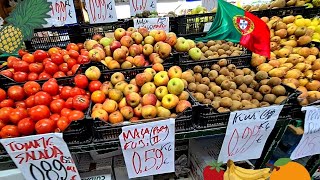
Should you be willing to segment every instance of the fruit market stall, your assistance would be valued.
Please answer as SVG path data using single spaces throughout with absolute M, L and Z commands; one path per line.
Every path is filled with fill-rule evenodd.
M 0 135 L 1 139 L 0 154 L 0 163 L 5 165 L 3 169 L 19 168 L 25 178 L 36 178 L 35 173 L 47 180 L 52 176 L 45 173 L 44 164 L 52 167 L 59 178 L 79 178 L 109 175 L 116 179 L 125 179 L 146 176 L 151 179 L 163 178 L 167 172 L 169 178 L 207 179 L 211 177 L 247 179 L 265 179 L 280 176 L 276 168 L 296 167 L 299 176 L 303 177 L 315 172 L 318 165 L 318 143 L 307 140 L 316 136 L 318 132 L 317 115 L 320 111 L 316 103 L 319 99 L 320 81 L 318 74 L 320 21 L 317 1 L 291 1 L 277 0 L 267 4 L 242 6 L 244 10 L 251 11 L 270 34 L 270 50 L 268 59 L 251 46 L 233 39 L 205 39 L 213 35 L 215 24 L 210 25 L 215 19 L 222 18 L 218 7 L 209 10 L 201 6 L 191 8 L 189 12 L 181 15 L 171 12 L 163 17 L 155 11 L 154 1 L 146 1 L 148 9 L 141 11 L 130 3 L 132 18 L 118 20 L 114 0 L 104 6 L 88 0 L 79 5 L 88 17 L 76 20 L 70 13 L 80 13 L 67 3 L 69 13 L 62 22 L 55 20 L 55 13 L 48 15 L 51 1 L 34 0 L 21 2 L 6 21 L 5 25 L 0 31 L 1 38 L 9 33 L 12 39 L 0 42 L 1 60 L 5 62 L 0 69 Z M 295 123 L 304 128 L 291 153 L 278 154 L 287 138 L 286 131 Z M 27 29 L 17 17 L 29 12 L 25 9 L 34 1 L 44 8 L 37 14 L 32 16 L 35 22 L 30 22 L 32 29 Z M 248 32 L 234 25 L 242 36 Z M 290 157 L 296 162 L 279 160 L 283 157 Z M 52 150 L 55 155 L 51 157 L 47 152 Z M 102 14 L 89 8 L 96 10 L 100 8 Z M 25 149 L 25 153 L 19 154 L 21 149 Z M 20 32 L 22 36 L 14 39 Z M 42 27 L 46 22 L 51 25 Z

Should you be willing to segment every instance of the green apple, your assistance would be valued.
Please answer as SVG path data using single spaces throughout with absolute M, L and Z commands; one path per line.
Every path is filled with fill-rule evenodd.
M 113 42 L 113 39 L 112 38 L 104 37 L 98 42 L 101 44 L 105 47 L 109 45 Z
M 184 90 L 184 84 L 182 80 L 178 78 L 172 78 L 168 83 L 167 87 L 169 92 L 170 93 L 176 95 L 180 95 Z
M 154 94 L 156 89 L 156 88 L 155 84 L 151 82 L 148 82 L 144 84 L 141 88 L 141 94 L 144 95 L 150 93 L 150 94 Z
M 181 37 L 180 36 L 177 40 L 177 42 L 174 47 L 175 47 L 175 49 L 179 52 L 187 52 L 190 48 L 190 46 L 188 42 L 185 38 Z
M 179 101 L 179 99 L 176 95 L 172 94 L 169 94 L 165 95 L 162 99 L 161 103 L 164 108 L 168 109 L 172 109 L 176 107 Z
M 193 49 L 192 47 L 189 51 L 189 56 L 194 60 L 200 60 L 202 55 L 202 52 L 199 48 L 195 47 Z
M 162 100 L 163 97 L 168 94 L 168 90 L 166 86 L 158 86 L 160 87 L 156 88 L 155 94 L 158 99 L 161 100 Z

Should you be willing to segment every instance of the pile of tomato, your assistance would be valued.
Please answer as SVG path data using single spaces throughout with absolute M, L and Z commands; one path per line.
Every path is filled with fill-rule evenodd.
M 19 54 L 21 58 L 10 56 L 7 60 L 7 69 L 1 71 L 0 74 L 12 79 L 17 82 L 33 81 L 38 80 L 46 80 L 52 78 L 58 78 L 68 76 L 75 74 L 81 64 L 84 64 L 90 62 L 88 55 L 88 50 L 84 49 L 83 44 L 79 43 L 80 44 L 69 43 L 65 50 L 57 47 L 50 48 L 47 52 L 42 50 L 37 50 L 33 53 L 29 53 L 25 51 L 20 50 Z
M 66 85 L 59 85 L 56 79 L 52 78 L 41 85 L 35 81 L 29 81 L 22 85 L 14 85 L 5 90 L 0 88 L 0 137 L 3 138 L 25 136 L 35 134 L 41 134 L 55 132 L 60 132 L 66 130 L 72 121 L 82 120 L 85 116 L 84 112 L 88 109 L 90 102 L 90 92 L 85 90 L 89 84 L 87 77 L 78 73 L 70 84 L 74 84 L 74 87 Z

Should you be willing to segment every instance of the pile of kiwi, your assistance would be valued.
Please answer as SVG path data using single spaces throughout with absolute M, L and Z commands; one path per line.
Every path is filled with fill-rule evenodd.
M 242 54 L 243 54 L 243 49 L 241 45 L 235 44 L 231 42 L 227 42 L 222 40 L 211 40 L 206 43 L 202 42 L 198 42 L 196 45 L 202 51 L 203 55 L 201 59 L 201 60 L 218 58 L 220 57 L 239 56 Z
M 227 64 L 227 59 L 220 59 L 217 64 L 213 64 L 210 68 L 203 68 L 198 65 L 193 68 L 186 71 L 194 75 L 185 80 L 188 82 L 188 89 L 195 98 L 201 103 L 210 105 L 219 112 L 224 112 L 269 106 L 273 104 L 280 104 L 287 99 L 287 92 L 285 87 L 281 83 L 281 79 L 277 77 L 268 78 L 268 72 L 260 71 L 256 73 L 248 68 L 239 69 L 238 70 L 234 64 Z

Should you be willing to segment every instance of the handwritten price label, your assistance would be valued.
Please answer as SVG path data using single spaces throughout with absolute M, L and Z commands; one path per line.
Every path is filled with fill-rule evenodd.
M 148 29 L 149 31 L 153 29 L 159 30 L 163 30 L 167 32 L 169 32 L 169 17 L 163 17 L 159 18 L 135 18 L 134 21 L 134 27 L 137 28 L 144 27 Z
M 216 0 L 202 0 L 202 6 L 204 7 L 209 11 L 210 11 L 214 8 L 217 7 L 218 1 Z
M 152 175 L 167 173 L 175 171 L 174 162 L 175 136 L 175 119 L 167 119 L 169 120 L 164 120 L 136 125 L 126 126 L 122 128 L 122 132 L 119 137 L 124 157 L 129 178 L 133 178 Z
M 27 179 L 48 180 L 48 179 L 71 180 L 79 180 L 81 179 L 78 173 L 77 169 L 71 156 L 67 146 L 62 137 L 62 133 L 51 133 L 49 134 L 37 135 L 24 137 L 5 139 L 1 139 L 1 142 L 10 156 L 22 173 L 26 180 Z
M 304 127 L 304 133 L 298 145 L 292 153 L 290 159 L 295 160 L 293 159 L 298 159 L 304 157 L 316 154 L 320 154 L 320 107 L 318 106 L 310 106 L 308 107 L 304 107 L 301 109 L 306 111 Z
M 86 9 L 87 9 L 89 16 L 90 22 L 91 24 L 102 23 L 114 22 L 118 20 L 117 17 L 114 0 L 85 0 Z
M 157 9 L 157 0 L 129 0 L 130 8 L 130 14 L 131 16 L 135 16 L 137 13 L 141 13 L 146 10 L 151 11 L 149 12 L 154 11 L 158 10 Z
M 279 115 L 283 107 L 283 105 L 279 106 L 273 106 L 240 111 L 231 112 L 228 124 L 226 133 L 221 150 L 219 156 L 218 160 L 221 161 L 226 162 L 230 159 L 237 161 L 245 160 L 250 159 L 255 159 L 260 157 L 266 141 L 269 136 L 275 125 Z
M 48 24 L 44 25 L 45 27 L 58 26 L 63 26 L 66 24 L 73 24 L 77 23 L 74 4 L 73 0 L 48 0 L 46 1 L 52 3 L 50 6 L 51 10 L 48 14 L 52 17 L 48 19 Z

